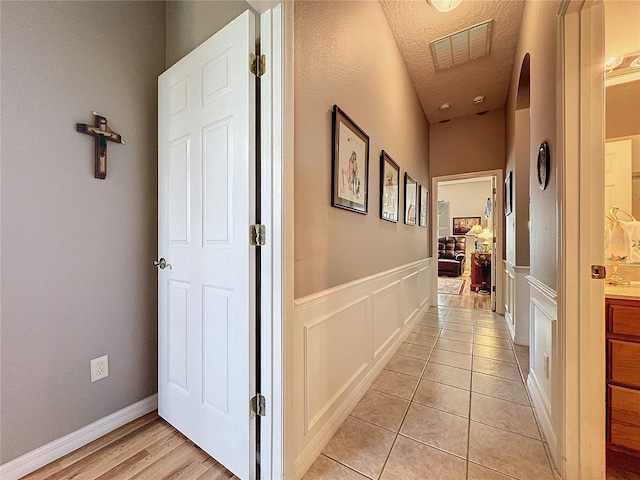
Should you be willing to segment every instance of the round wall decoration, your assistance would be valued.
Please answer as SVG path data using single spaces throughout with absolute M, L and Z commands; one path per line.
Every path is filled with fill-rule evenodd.
M 537 170 L 538 182 L 540 186 L 541 190 L 545 190 L 547 186 L 549 181 L 550 167 L 550 158 L 549 147 L 546 141 L 541 143 L 538 153 L 537 162 Z

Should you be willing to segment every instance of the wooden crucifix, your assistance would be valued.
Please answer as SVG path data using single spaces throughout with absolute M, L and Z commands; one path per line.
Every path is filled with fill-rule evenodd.
M 107 119 L 95 112 L 92 112 L 95 117 L 95 126 L 85 124 L 77 123 L 75 128 L 78 132 L 94 136 L 95 138 L 95 178 L 101 179 L 105 179 L 107 174 L 107 140 L 118 143 L 124 144 L 120 134 L 115 133 L 107 124 Z

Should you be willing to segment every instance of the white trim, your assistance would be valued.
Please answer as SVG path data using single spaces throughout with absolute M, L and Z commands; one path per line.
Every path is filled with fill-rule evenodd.
M 157 393 L 92 423 L 76 431 L 42 446 L 4 464 L 0 465 L 0 479 L 5 480 L 16 480 L 54 461 L 136 419 L 157 409 Z
M 343 284 L 303 297 L 298 298 L 294 300 L 295 309 L 323 300 L 328 296 L 331 295 L 352 289 L 352 288 L 386 276 L 392 275 L 398 272 L 410 269 L 418 265 L 423 264 L 430 266 L 431 262 L 431 258 L 415 261 L 387 270 Z
M 545 284 L 529 274 L 526 278 L 531 286 L 537 289 L 539 292 L 544 294 L 550 301 L 556 302 L 558 298 L 558 295 L 556 291 L 549 287 Z
M 282 400 L 283 416 L 283 469 L 281 478 L 290 479 L 293 475 L 293 407 L 293 368 L 292 361 L 294 348 L 293 335 L 295 325 L 294 320 L 294 47 L 294 2 L 283 2 L 279 18 L 282 23 L 282 52 L 283 58 L 281 64 L 282 72 L 282 100 L 281 104 L 282 126 L 282 188 L 281 192 L 282 212 L 282 266 L 283 303 L 282 348 L 282 383 L 283 396 Z
M 291 360 L 293 375 L 291 392 L 293 409 L 290 428 L 295 461 L 291 479 L 301 478 L 392 356 L 397 350 L 430 305 L 432 259 L 427 258 L 301 298 L 295 300 L 294 336 L 295 346 Z M 330 366 L 320 362 L 322 355 L 335 361 Z
M 601 264 L 604 256 L 601 233 L 604 198 L 602 177 L 596 173 L 603 170 L 603 112 L 604 76 L 601 70 L 594 67 L 604 61 L 604 10 L 602 1 L 563 0 L 558 11 L 558 59 L 557 110 L 558 144 L 557 148 L 558 196 L 557 214 L 559 231 L 558 260 L 558 305 L 559 323 L 558 334 L 560 371 L 561 416 L 558 420 L 558 448 L 564 463 L 557 465 L 565 480 L 605 478 L 605 401 L 604 382 L 605 374 L 604 305 L 604 284 L 590 279 L 590 264 Z
M 432 177 L 432 189 L 431 218 L 435 220 L 431 222 L 432 256 L 437 263 L 438 230 L 437 225 L 437 212 L 438 186 L 440 182 L 447 182 L 455 180 L 462 180 L 486 177 L 496 177 L 496 203 L 493 215 L 499 233 L 496 237 L 495 252 L 497 258 L 492 259 L 492 284 L 495 288 L 494 296 L 496 313 L 504 315 L 504 309 L 503 286 L 504 276 L 498 266 L 503 264 L 504 256 L 504 230 L 505 226 L 504 211 L 504 190 L 502 186 L 504 182 L 504 173 L 502 169 L 483 171 Z M 431 296 L 434 300 L 433 305 L 437 304 L 437 265 L 434 265 L 432 276 L 432 289 Z

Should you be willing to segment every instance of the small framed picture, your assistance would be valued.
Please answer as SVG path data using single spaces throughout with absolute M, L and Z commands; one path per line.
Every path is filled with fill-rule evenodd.
M 510 171 L 507 175 L 505 181 L 505 217 L 512 213 L 512 172 Z
M 405 211 L 404 218 L 405 224 L 412 225 L 417 225 L 417 219 L 417 182 L 409 173 L 405 172 L 405 177 L 404 181 L 405 185 Z
M 336 104 L 333 108 L 332 157 L 332 206 L 349 210 L 363 214 L 368 214 L 368 192 L 369 136 L 353 122 Z
M 394 222 L 398 222 L 399 212 L 399 177 L 400 169 L 397 163 L 383 150 L 381 153 L 380 166 L 381 189 L 380 192 L 380 217 L 384 220 Z
M 475 225 L 481 225 L 481 217 L 453 217 L 453 235 L 466 235 L 471 229 Z
M 419 192 L 420 192 L 419 203 L 419 226 L 427 228 L 428 224 L 427 222 L 428 218 L 428 191 L 424 185 L 420 185 Z

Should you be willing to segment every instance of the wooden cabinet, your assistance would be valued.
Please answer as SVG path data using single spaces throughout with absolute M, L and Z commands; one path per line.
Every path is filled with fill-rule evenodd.
M 489 291 L 491 290 L 491 253 L 483 253 L 475 252 L 471 257 L 471 279 L 470 290 L 477 291 L 483 288 L 483 269 L 485 270 L 486 278 L 486 284 L 485 288 Z
M 607 377 L 607 448 L 640 457 L 640 301 L 613 299 L 606 299 Z

